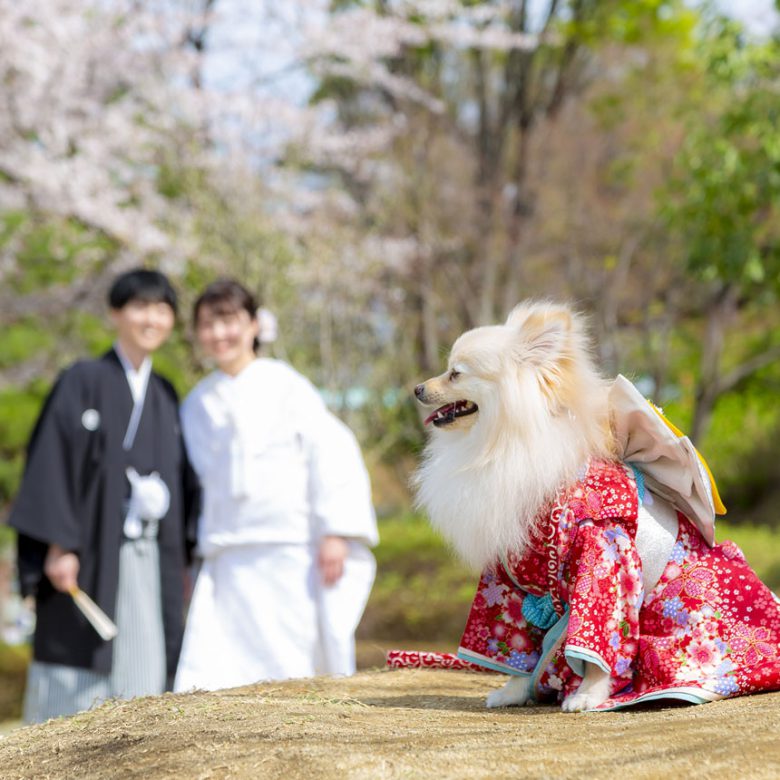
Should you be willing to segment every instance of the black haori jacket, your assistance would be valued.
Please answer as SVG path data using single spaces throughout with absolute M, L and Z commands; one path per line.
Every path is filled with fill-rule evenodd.
M 177 397 L 171 385 L 157 373 L 150 375 L 144 406 L 132 448 L 126 452 L 122 445 L 133 405 L 130 389 L 117 354 L 112 350 L 99 359 L 78 362 L 61 374 L 44 405 L 30 440 L 25 474 L 9 522 L 18 532 L 18 565 L 22 594 L 37 597 L 37 620 L 33 646 L 34 659 L 108 673 L 112 665 L 112 644 L 101 639 L 76 608 L 69 595 L 56 591 L 42 572 L 48 544 L 56 543 L 80 556 L 79 584 L 112 619 L 115 614 L 118 581 L 119 551 L 123 537 L 124 507 L 130 488 L 124 470 L 131 465 L 141 474 L 157 471 L 170 490 L 170 508 L 159 525 L 160 576 L 167 669 L 170 680 L 175 672 L 182 637 L 184 574 L 189 551 L 194 545 L 200 492 L 187 458 L 180 429 Z

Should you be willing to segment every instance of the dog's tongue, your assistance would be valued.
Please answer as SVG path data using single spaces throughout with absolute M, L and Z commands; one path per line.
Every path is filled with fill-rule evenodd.
M 450 409 L 454 408 L 455 404 L 448 404 L 437 409 L 427 417 L 424 421 L 424 425 L 427 425 L 431 422 L 440 414 L 446 414 Z

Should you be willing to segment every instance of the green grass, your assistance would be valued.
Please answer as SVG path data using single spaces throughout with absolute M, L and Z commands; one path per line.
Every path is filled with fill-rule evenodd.
M 371 638 L 443 641 L 457 641 L 464 626 L 479 574 L 470 571 L 458 560 L 423 517 L 410 513 L 391 517 L 380 521 L 380 544 L 375 551 L 377 562 L 377 578 L 358 635 L 364 638 Z
M 0 642 L 0 722 L 17 720 L 21 717 L 22 705 L 22 699 L 26 676 L 26 672 L 30 657 L 30 649 L 29 645 L 10 646 Z
M 764 526 L 742 525 L 734 525 L 724 521 L 719 521 L 716 527 L 716 541 L 722 541 L 728 539 L 736 543 L 742 550 L 747 560 L 762 580 L 771 588 L 777 592 L 780 588 L 780 530 L 772 529 Z

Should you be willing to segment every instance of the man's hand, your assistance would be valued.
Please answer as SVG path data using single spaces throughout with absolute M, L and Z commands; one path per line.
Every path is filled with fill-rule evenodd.
M 80 566 L 78 556 L 74 553 L 65 550 L 57 544 L 51 544 L 48 550 L 44 565 L 44 573 L 51 582 L 55 589 L 62 592 L 68 592 L 77 587 L 77 578 Z
M 344 568 L 344 564 L 349 548 L 348 543 L 345 538 L 338 536 L 324 536 L 320 544 L 318 558 L 318 563 L 323 584 L 327 586 L 332 586 L 341 578 Z

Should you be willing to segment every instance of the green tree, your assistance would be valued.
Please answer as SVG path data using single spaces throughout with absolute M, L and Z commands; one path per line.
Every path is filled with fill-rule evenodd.
M 738 25 L 719 18 L 701 41 L 700 58 L 702 70 L 698 94 L 693 94 L 686 123 L 686 138 L 674 164 L 674 172 L 663 194 L 661 212 L 675 239 L 671 249 L 703 292 L 704 330 L 691 434 L 697 440 L 706 432 L 717 399 L 780 358 L 776 311 L 780 280 L 780 56 L 778 41 L 755 43 L 745 39 Z M 763 312 L 763 338 L 746 339 L 740 323 Z

